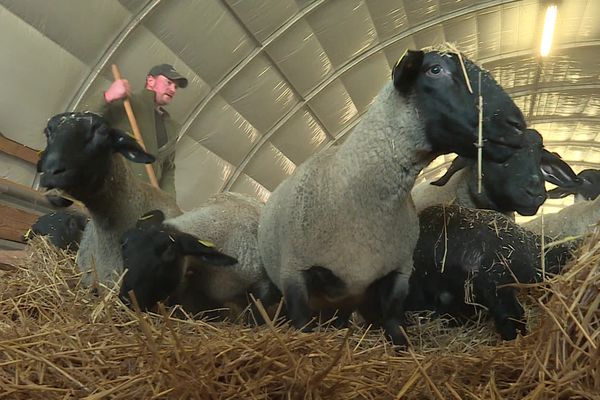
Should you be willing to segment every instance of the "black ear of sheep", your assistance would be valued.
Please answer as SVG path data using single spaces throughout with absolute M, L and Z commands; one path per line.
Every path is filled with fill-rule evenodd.
M 410 89 L 414 81 L 418 75 L 423 63 L 425 53 L 422 51 L 407 50 L 392 69 L 392 77 L 395 88 L 402 93 L 407 93 Z
M 146 213 L 141 217 L 137 220 L 136 225 L 137 228 L 145 230 L 157 227 L 159 227 L 165 219 L 165 214 L 160 210 L 156 209 L 150 211 Z
M 544 149 L 542 155 L 541 166 L 541 170 L 545 180 L 560 187 L 573 189 L 579 187 L 583 182 L 575 173 L 569 165 L 564 161 L 556 153 L 552 153 Z
M 189 234 L 179 232 L 173 236 L 184 254 L 198 258 L 202 263 L 215 266 L 228 266 L 238 263 L 237 259 L 218 251 L 214 245 L 205 241 L 200 240 L 194 236 Z
M 470 160 L 464 157 L 457 156 L 453 161 L 448 169 L 444 175 L 435 181 L 430 182 L 431 185 L 440 186 L 447 184 L 451 177 L 457 172 L 467 167 L 472 164 L 472 160 Z
M 155 157 L 151 154 L 146 152 L 137 141 L 137 140 L 121 130 L 114 128 L 110 128 L 110 132 L 113 143 L 113 147 L 116 152 L 121 153 L 124 157 L 133 162 L 147 164 L 155 162 Z

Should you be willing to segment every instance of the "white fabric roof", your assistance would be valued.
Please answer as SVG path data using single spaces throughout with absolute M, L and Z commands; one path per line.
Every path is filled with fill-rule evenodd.
M 530 0 L 167 0 L 0 0 L 0 88 L 0 132 L 9 138 L 36 149 L 44 148 L 43 125 L 52 114 L 72 109 L 89 96 L 99 96 L 111 81 L 110 65 L 115 62 L 136 89 L 141 88 L 150 65 L 169 62 L 190 79 L 189 87 L 179 91 L 169 110 L 182 125 L 176 156 L 178 202 L 188 210 L 216 191 L 231 190 L 255 194 L 263 199 L 308 156 L 342 140 L 360 119 L 383 84 L 389 79 L 390 68 L 406 48 L 418 48 L 449 41 L 488 69 L 514 98 L 531 124 L 543 134 L 547 149 L 559 152 L 575 169 L 600 168 L 600 0 L 558 0 L 558 22 L 551 56 L 541 60 L 538 55 L 546 1 Z M 1 177 L 30 186 L 34 183 L 35 167 L 0 153 Z M 440 157 L 425 171 L 424 176 L 437 176 L 453 156 Z M 568 199 L 548 202 L 545 213 L 573 201 Z

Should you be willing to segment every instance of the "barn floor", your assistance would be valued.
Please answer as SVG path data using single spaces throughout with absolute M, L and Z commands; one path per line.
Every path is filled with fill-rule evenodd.
M 139 314 L 124 307 L 109 288 L 100 288 L 98 296 L 79 286 L 73 257 L 54 249 L 41 239 L 35 239 L 28 252 L 16 266 L 0 270 L 0 398 L 15 399 L 122 399 L 181 398 L 221 399 L 229 398 L 270 399 L 286 398 L 333 399 L 495 399 L 600 398 L 600 236 L 598 232 L 588 240 L 567 272 L 543 287 L 527 288 L 524 295 L 531 333 L 512 342 L 499 342 L 491 324 L 484 322 L 466 327 L 449 327 L 446 323 L 421 317 L 407 330 L 413 346 L 406 352 L 395 353 L 380 333 L 358 325 L 342 330 L 325 329 L 311 334 L 300 333 L 283 324 L 268 324 L 258 328 L 169 317 L 165 311 L 160 315 Z

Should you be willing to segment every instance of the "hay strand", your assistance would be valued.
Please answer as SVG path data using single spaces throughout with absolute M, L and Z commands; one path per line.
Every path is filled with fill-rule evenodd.
M 41 238 L 34 238 L 28 256 L 13 269 L 0 272 L 0 397 L 15 399 L 41 399 L 220 398 L 399 399 L 495 399 L 598 398 L 600 383 L 600 236 L 596 233 L 586 240 L 575 261 L 564 273 L 543 284 L 526 288 L 525 305 L 531 334 L 511 342 L 500 342 L 491 322 L 483 320 L 454 328 L 447 320 L 430 318 L 428 314 L 411 314 L 407 334 L 413 346 L 406 352 L 395 352 L 381 331 L 353 322 L 350 328 L 338 330 L 323 325 L 313 333 L 303 333 L 271 318 L 258 301 L 255 307 L 267 323 L 258 327 L 177 317 L 174 309 L 159 308 L 158 313 L 144 313 L 126 308 L 118 298 L 116 288 L 100 286 L 97 294 L 81 286 L 72 254 L 54 249 Z

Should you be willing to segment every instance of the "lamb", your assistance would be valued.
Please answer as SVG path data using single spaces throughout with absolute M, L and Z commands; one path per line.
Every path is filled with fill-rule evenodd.
M 540 282 L 543 278 L 541 268 L 541 237 L 525 230 L 502 214 L 491 210 L 477 210 L 454 205 L 437 205 L 425 209 L 419 215 L 420 235 L 414 254 L 414 271 L 410 278 L 410 291 L 407 301 L 407 309 L 412 311 L 433 310 L 438 314 L 447 314 L 459 321 L 471 318 L 479 307 L 486 308 L 494 320 L 497 330 L 505 341 L 514 339 L 518 332 L 526 333 L 523 309 L 516 297 L 517 288 L 509 284 Z M 545 251 L 545 271 L 550 274 L 557 274 L 571 257 L 574 249 L 580 245 L 580 240 L 555 244 Z M 550 243 L 549 237 L 545 243 Z
M 444 176 L 433 182 L 424 182 L 414 187 L 411 192 L 418 213 L 430 206 L 437 204 L 455 204 L 471 208 L 496 210 L 514 220 L 514 212 L 527 216 L 534 215 L 546 199 L 545 180 L 565 188 L 576 186 L 578 179 L 572 168 L 557 155 L 544 149 L 541 136 L 535 129 L 527 129 L 524 137 L 526 145 L 519 149 L 503 164 L 483 159 L 482 164 L 482 191 L 478 194 L 478 170 L 476 161 L 459 156 L 454 160 Z
M 84 230 L 77 256 L 77 265 L 84 274 L 81 280 L 86 284 L 91 284 L 95 278 L 93 271 L 97 274 L 98 281 L 104 283 L 116 281 L 123 269 L 119 245 L 120 236 L 133 225 L 144 212 L 154 209 L 161 209 L 169 217 L 179 215 L 181 211 L 171 196 L 137 179 L 126 164 L 125 159 L 140 163 L 149 163 L 155 160 L 153 156 L 145 152 L 135 140 L 124 132 L 111 127 L 102 116 L 88 112 L 65 112 L 50 118 L 44 131 L 47 138 L 47 145 L 38 162 L 38 170 L 41 174 L 41 185 L 50 189 L 60 189 L 69 196 L 82 202 L 89 212 L 91 218 Z M 66 205 L 64 200 L 59 205 Z
M 280 298 L 280 294 L 266 276 L 258 250 L 257 235 L 259 215 L 264 203 L 240 193 L 226 192 L 212 196 L 206 203 L 191 211 L 167 220 L 161 211 L 152 211 L 138 221 L 137 227 L 126 232 L 122 239 L 122 252 L 126 272 L 121 289 L 121 297 L 126 303 L 129 299 L 128 292 L 133 289 L 140 307 L 145 310 L 152 308 L 159 301 L 168 300 L 167 304 L 179 304 L 191 315 L 232 305 L 239 309 L 253 304 L 247 295 L 252 294 L 268 306 Z
M 89 218 L 84 214 L 80 212 L 71 210 L 57 210 L 39 217 L 25 236 L 25 240 L 29 240 L 32 236 L 47 236 L 49 241 L 55 246 L 61 249 L 68 250 L 77 251 L 80 243 L 83 231 Z
M 465 59 L 467 78 L 462 74 L 459 54 L 434 51 L 407 51 L 392 71 L 392 82 L 384 86 L 368 111 L 344 143 L 315 155 L 301 165 L 273 191 L 260 218 L 258 236 L 260 252 L 268 275 L 283 294 L 292 326 L 307 331 L 312 330 L 311 319 L 319 311 L 329 312 L 338 309 L 345 317 L 358 307 L 368 321 L 382 327 L 395 345 L 403 346 L 407 342 L 400 328 L 404 314 L 404 301 L 408 291 L 408 281 L 412 268 L 412 254 L 418 238 L 418 219 L 410 193 L 417 174 L 439 154 L 455 151 L 474 158 L 476 151 L 478 111 L 476 107 L 477 93 L 469 93 L 466 78 L 476 83 L 478 74 L 482 73 L 482 89 L 487 99 L 483 106 L 485 147 L 484 155 L 504 162 L 521 144 L 525 123 L 521 112 L 489 74 Z

